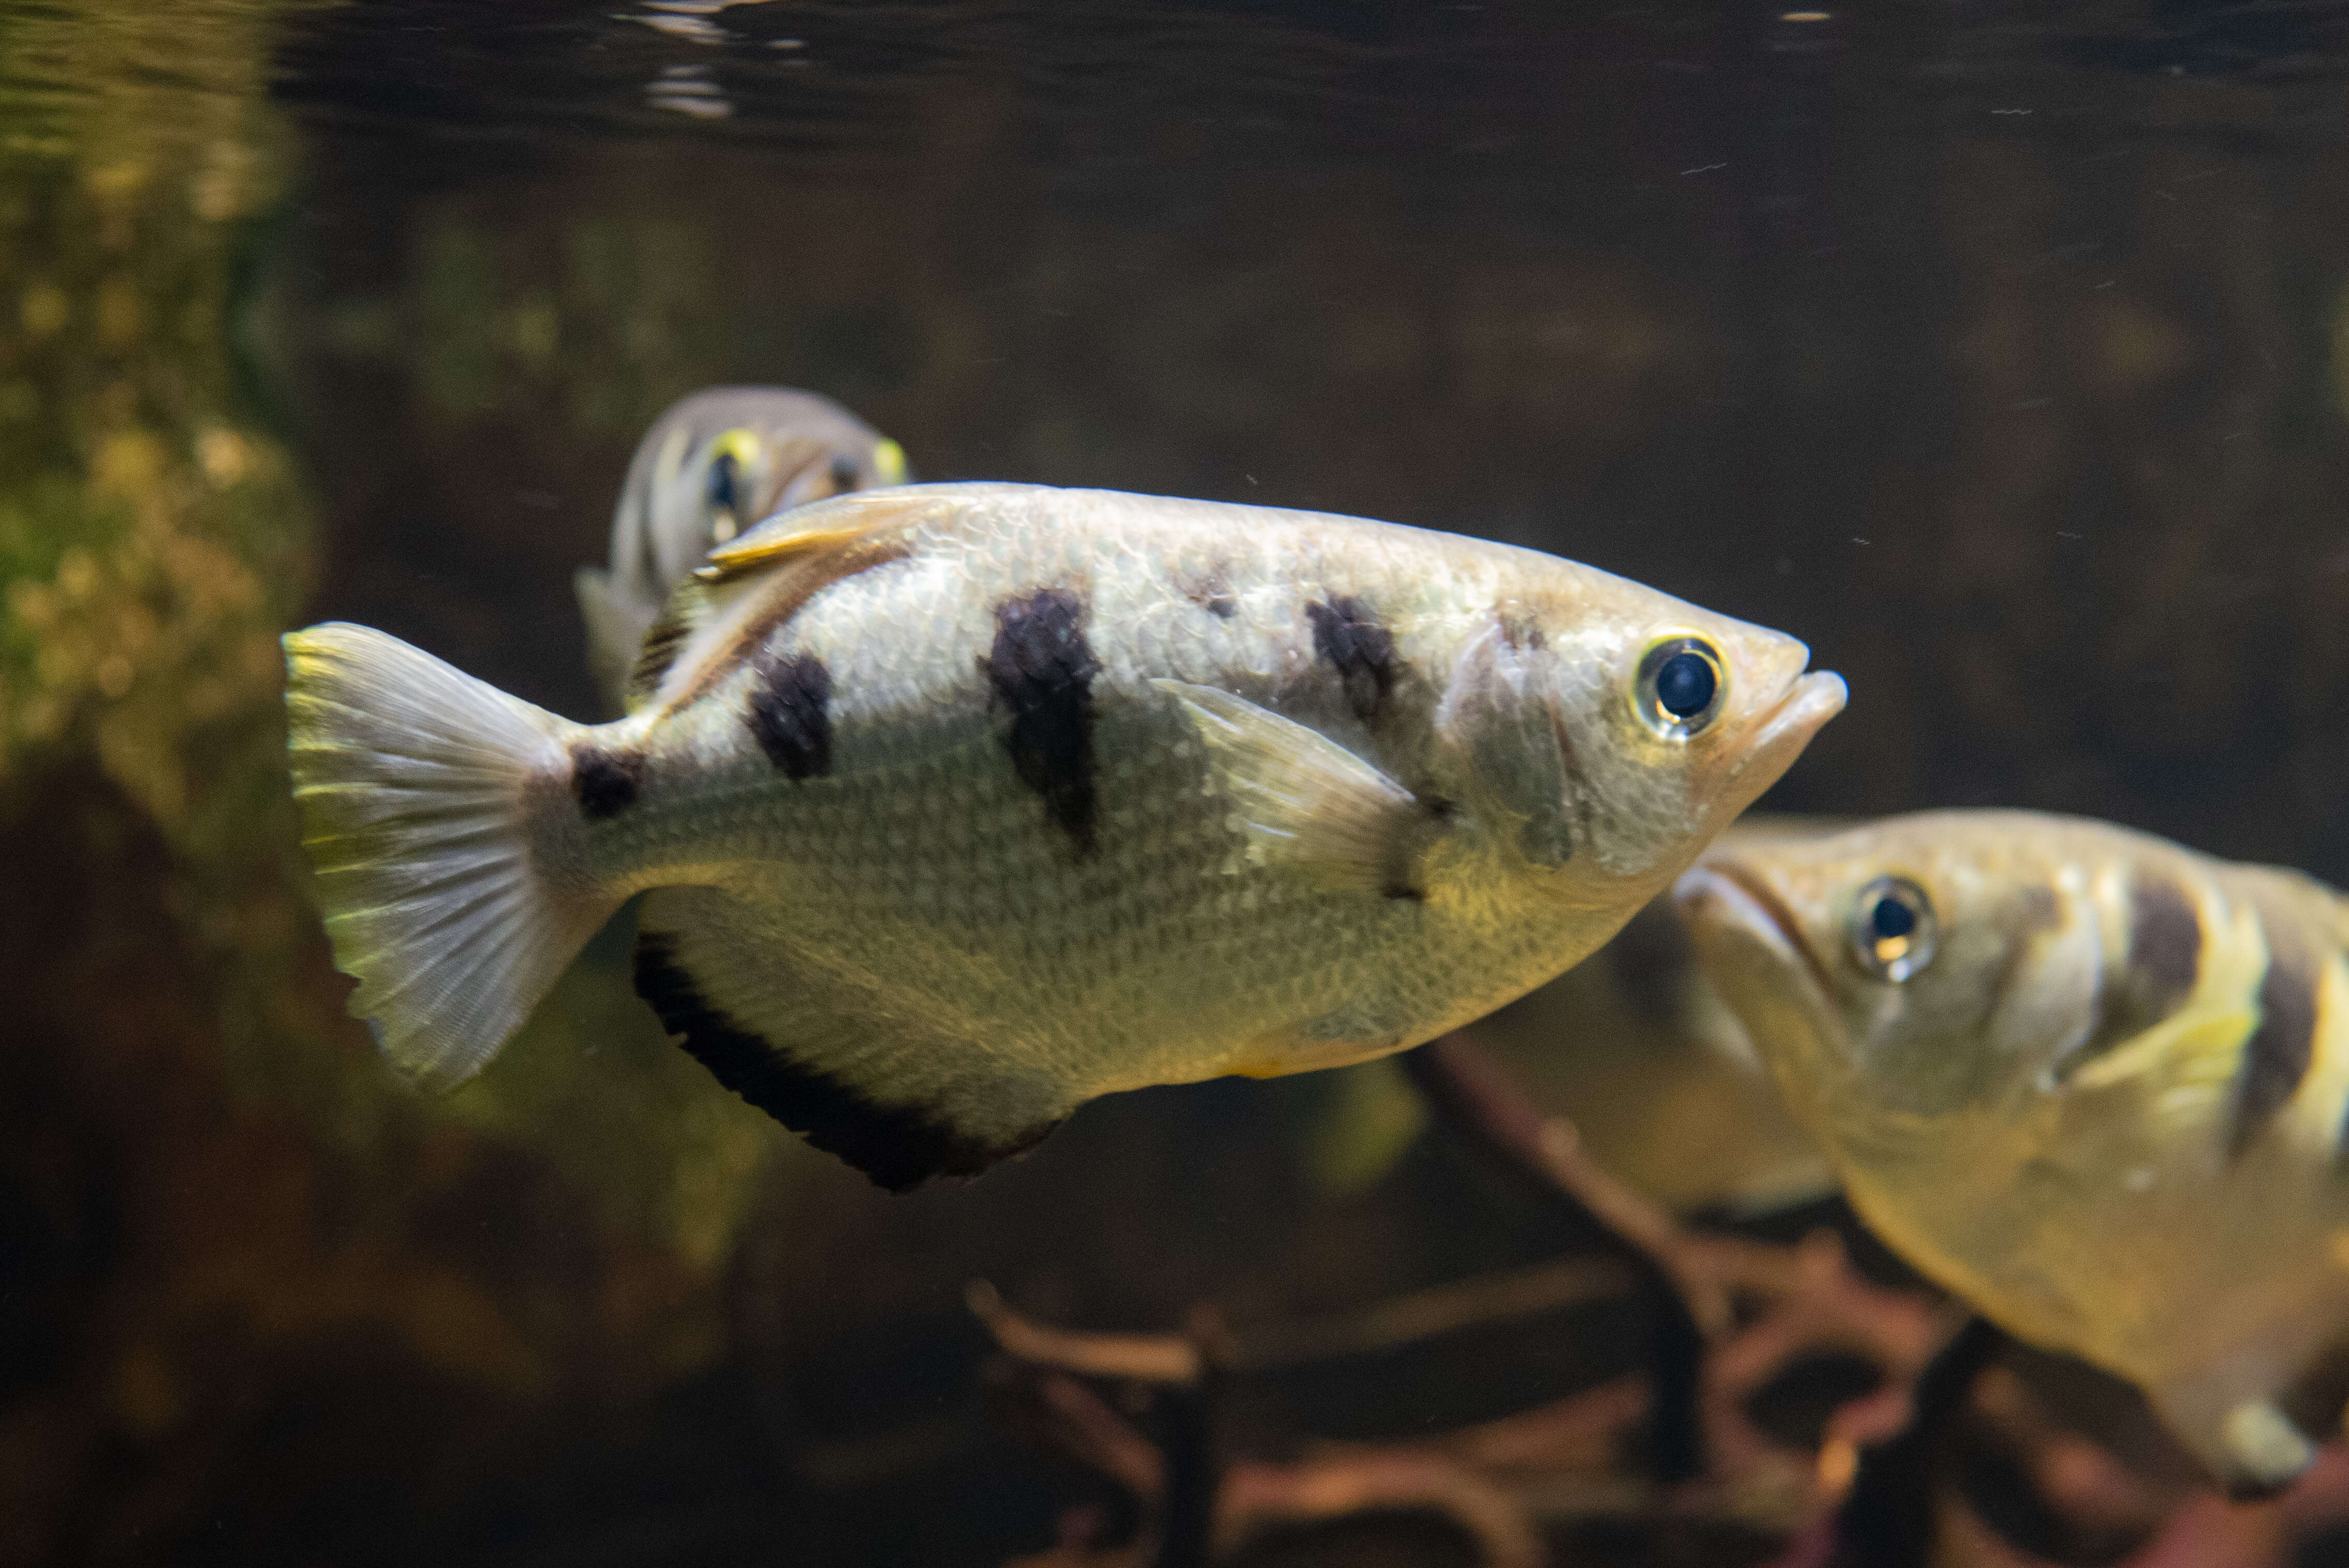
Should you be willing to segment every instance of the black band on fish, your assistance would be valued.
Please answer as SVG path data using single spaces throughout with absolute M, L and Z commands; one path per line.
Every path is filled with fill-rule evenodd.
M 1336 669 L 1351 711 L 1358 718 L 1369 723 L 1382 710 L 1392 695 L 1397 671 L 1393 634 L 1358 597 L 1333 594 L 1327 603 L 1308 602 L 1303 608 L 1311 624 L 1315 654 Z
M 2167 1007 L 2192 992 L 2199 979 L 2204 925 L 2194 902 L 2173 881 L 2147 872 L 2136 878 L 2130 891 L 2131 925 L 2127 964 L 2133 978 L 2147 1000 Z
M 747 725 L 766 756 L 779 771 L 794 781 L 830 774 L 833 765 L 832 736 L 828 710 L 833 685 L 827 665 L 813 655 L 799 654 L 785 658 L 761 655 L 753 664 L 757 677 L 750 695 Z
M 645 768 L 644 755 L 635 751 L 613 752 L 584 744 L 573 750 L 573 789 L 583 816 L 590 820 L 605 820 L 630 808 L 636 799 Z
M 2320 972 L 2288 918 L 2261 911 L 2260 923 L 2270 957 L 2257 996 L 2261 1021 L 2245 1044 L 2237 1076 L 2229 1137 L 2230 1155 L 2240 1156 L 2275 1114 L 2292 1099 L 2313 1063 Z
M 638 936 L 635 957 L 635 986 L 663 1023 L 723 1086 L 812 1143 L 854 1166 L 887 1191 L 905 1192 L 939 1176 L 972 1176 L 1036 1144 L 1057 1124 L 1049 1122 L 1000 1142 L 975 1138 L 934 1121 L 913 1109 L 879 1104 L 826 1074 L 803 1067 L 761 1036 L 740 1026 L 704 999 L 664 935 L 647 931 Z
M 1092 682 L 1101 670 L 1082 632 L 1084 601 L 1068 589 L 1046 588 L 997 606 L 998 630 L 988 655 L 980 664 L 998 702 L 1012 714 L 1006 742 L 1018 778 L 1041 797 L 1049 820 L 1068 834 L 1081 858 L 1094 851 L 1097 828 L 1096 764 L 1093 752 Z
M 2166 1019 L 2192 995 L 2199 979 L 2204 937 L 2202 914 L 2190 893 L 2174 881 L 2156 872 L 2140 872 L 2133 879 L 2128 895 L 2129 944 L 2124 964 L 2107 975 L 2095 998 L 2096 1022 L 2085 1039 L 2055 1066 L 2055 1078 L 2060 1082 Z

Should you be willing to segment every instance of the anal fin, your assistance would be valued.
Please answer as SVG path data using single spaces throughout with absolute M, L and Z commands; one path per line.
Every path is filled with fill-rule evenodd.
M 1324 735 L 1225 690 L 1163 678 L 1151 683 L 1175 699 L 1208 751 L 1217 788 L 1228 798 L 1249 841 L 1249 855 L 1261 863 L 1290 868 L 1322 887 L 1401 897 L 1421 896 L 1413 881 L 1414 861 L 1446 813 Z
M 964 1042 L 942 1037 L 824 975 L 799 973 L 756 907 L 714 889 L 660 889 L 646 899 L 635 961 L 636 987 L 670 1032 L 730 1090 L 889 1191 L 903 1192 L 940 1176 L 971 1177 L 1034 1146 L 1086 1097 L 1054 1079 Z

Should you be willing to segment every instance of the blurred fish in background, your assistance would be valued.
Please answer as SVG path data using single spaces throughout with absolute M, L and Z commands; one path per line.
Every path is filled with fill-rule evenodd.
M 1468 1028 L 1471 1037 L 1495 1051 L 1539 1104 L 1572 1119 L 1583 1147 L 1603 1166 L 1651 1200 L 1678 1212 L 1765 1212 L 1824 1198 L 1836 1185 L 1825 1157 L 1787 1112 L 1738 1018 L 1707 980 L 1679 913 L 1667 896 L 1649 904 L 1594 958 Z M 1843 826 L 1839 819 L 1767 816 L 1741 818 L 1717 842 L 1744 847 L 1814 837 Z
M 1826 1157 L 1790 1117 L 1736 1016 L 1705 978 L 1679 913 L 1667 895 L 1647 904 L 1593 957 L 1463 1031 L 1505 1063 L 1516 1083 L 1547 1112 L 1571 1120 L 1582 1147 L 1605 1169 L 1651 1201 L 1682 1214 L 1756 1215 L 1828 1197 L 1836 1184 Z M 1421 1102 L 1393 1062 L 1363 1064 L 1326 1078 L 1299 1132 L 1305 1162 L 1319 1186 L 1331 1192 L 1362 1191 L 1382 1178 L 1428 1123 Z M 1763 815 L 1740 818 L 1716 842 L 1731 845 L 1822 834 L 1845 826 L 1841 819 Z
M 614 516 L 609 569 L 582 568 L 574 580 L 586 629 L 588 664 L 614 714 L 622 707 L 622 689 L 645 636 L 678 581 L 704 562 L 712 548 L 729 542 L 776 511 L 850 491 L 904 483 L 911 477 L 902 448 L 826 397 L 782 387 L 728 386 L 703 388 L 675 402 L 654 422 L 636 449 Z
M 2341 895 L 2297 872 L 2223 862 L 2156 838 L 2091 820 L 2019 811 L 1940 811 L 1894 818 L 1841 835 L 1725 845 L 1684 877 L 1677 892 L 1707 975 L 1743 1022 L 1798 1115 L 1831 1152 L 1856 1208 L 1908 1260 L 2019 1337 L 2098 1365 L 2139 1385 L 2178 1438 L 2236 1495 L 2269 1495 L 2297 1478 L 2342 1421 L 2339 1352 L 2349 1320 L 2349 1184 L 2342 1178 L 2349 1047 Z

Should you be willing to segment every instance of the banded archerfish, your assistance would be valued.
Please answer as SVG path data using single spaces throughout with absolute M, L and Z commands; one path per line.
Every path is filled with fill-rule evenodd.
M 2314 1456 L 2309 1431 L 2337 1433 L 2343 1413 L 2338 1354 L 2349 1320 L 2349 1179 L 2342 1150 L 2349 1095 L 2349 1022 L 2342 895 L 2297 872 L 2221 861 L 2159 839 L 2095 821 L 2011 810 L 1906 815 L 1826 838 L 1719 844 L 1679 882 L 1677 897 L 1711 982 L 1736 1012 L 1797 1116 L 1826 1148 L 1857 1211 L 1908 1259 L 2010 1333 L 2094 1363 L 2138 1384 L 2173 1430 L 2232 1491 L 2251 1496 L 2286 1485 Z
M 705 562 L 709 553 L 777 511 L 843 493 L 904 483 L 909 477 L 903 449 L 831 399 L 800 389 L 765 386 L 720 386 L 692 392 L 666 409 L 648 428 L 633 455 L 613 517 L 609 569 L 581 568 L 574 583 L 586 629 L 588 665 L 616 712 L 642 643 L 678 580 Z
M 331 624 L 286 636 L 293 778 L 338 965 L 361 982 L 351 1001 L 397 1067 L 428 1083 L 457 1082 L 483 1067 L 598 926 L 641 892 L 636 985 L 667 1026 L 728 1086 L 890 1188 L 978 1170 L 1030 1144 L 1091 1097 L 1146 1085 L 1330 1067 L 1413 1046 L 1519 995 L 1595 949 L 1789 764 L 1845 696 L 1793 638 L 1712 614 L 1600 571 L 1521 549 L 1358 520 L 1241 506 L 1019 485 L 938 485 L 861 492 L 792 510 L 717 550 L 649 633 L 623 720 L 581 727 L 501 693 L 378 631 Z

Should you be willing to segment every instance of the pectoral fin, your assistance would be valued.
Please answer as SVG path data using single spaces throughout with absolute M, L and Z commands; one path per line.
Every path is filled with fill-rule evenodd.
M 1249 841 L 1248 857 L 1257 863 L 1290 868 L 1324 888 L 1401 897 L 1423 896 L 1412 879 L 1416 861 L 1445 814 L 1327 737 L 1226 691 L 1166 678 L 1152 683 L 1173 696 L 1207 748 L 1216 788 L 1228 801 Z
M 2094 1058 L 2069 1076 L 2075 1091 L 2120 1091 L 2136 1095 L 2142 1104 L 2141 1114 L 2157 1126 L 2177 1126 L 2189 1130 L 2210 1124 L 2222 1115 L 2245 1041 L 2256 1026 L 2256 1016 L 2240 1006 L 2189 1009 L 2145 1030 L 2124 1045 Z

